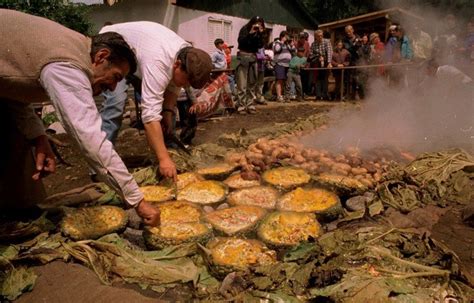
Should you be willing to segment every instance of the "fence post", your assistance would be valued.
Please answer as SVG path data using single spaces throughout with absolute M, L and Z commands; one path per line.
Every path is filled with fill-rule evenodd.
M 344 70 L 346 69 L 342 68 L 341 71 L 341 80 L 340 95 L 340 99 L 343 100 L 344 96 Z

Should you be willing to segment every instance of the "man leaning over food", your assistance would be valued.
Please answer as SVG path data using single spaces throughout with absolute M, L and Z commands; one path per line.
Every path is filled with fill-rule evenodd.
M 143 21 L 114 24 L 103 28 L 100 33 L 113 32 L 121 34 L 137 55 L 137 70 L 134 76 L 142 80 L 138 88 L 141 92 L 141 118 L 144 126 L 147 139 L 157 158 L 160 172 L 164 177 L 176 179 L 177 172 L 175 164 L 169 155 L 164 140 L 165 135 L 170 135 L 173 130 L 173 117 L 175 113 L 176 103 L 181 87 L 191 86 L 196 89 L 204 87 L 209 81 L 212 68 L 212 62 L 209 54 L 200 49 L 193 47 L 173 31 L 158 23 Z M 114 142 L 120 127 L 127 95 L 118 91 L 107 92 L 103 108 L 101 112 L 103 123 L 102 129 L 106 132 L 110 141 Z
M 32 177 L 24 180 L 20 186 L 28 187 L 28 182 L 35 182 L 43 176 L 55 172 L 55 160 L 41 121 L 34 111 L 31 103 L 50 99 L 57 112 L 64 127 L 87 158 L 87 162 L 99 173 L 100 178 L 121 194 L 128 205 L 135 208 L 138 215 L 149 225 L 159 224 L 159 211 L 146 202 L 137 184 L 105 135 L 101 130 L 101 120 L 93 98 L 104 90 L 114 90 L 117 84 L 129 73 L 134 73 L 136 69 L 136 57 L 121 35 L 114 33 L 106 33 L 95 36 L 91 39 L 47 19 L 11 10 L 0 9 L 0 35 L 3 41 L 0 51 L 0 110 L 9 117 L 13 117 L 17 127 L 25 138 L 31 141 L 35 151 L 35 171 Z M 8 178 L 16 172 L 9 172 L 4 169 L 12 159 L 1 158 L 0 184 L 7 184 Z M 8 154 L 13 158 L 15 146 L 11 144 L 5 148 L 14 151 Z M 2 185 L 1 191 L 11 190 Z

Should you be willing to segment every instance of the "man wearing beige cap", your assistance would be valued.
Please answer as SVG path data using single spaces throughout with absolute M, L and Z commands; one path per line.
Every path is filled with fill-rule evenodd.
M 171 30 L 157 23 L 143 21 L 141 22 L 130 22 L 106 26 L 99 32 L 115 32 L 123 36 L 125 40 L 136 53 L 138 65 L 136 75 L 141 81 L 141 118 L 143 122 L 147 139 L 158 160 L 160 173 L 165 177 L 176 179 L 177 171 L 174 163 L 168 153 L 164 141 L 164 131 L 170 131 L 176 102 L 181 87 L 192 85 L 193 88 L 200 89 L 209 81 L 212 68 L 212 62 L 210 56 L 202 50 L 193 47 Z M 126 99 L 126 86 L 123 81 L 114 92 L 107 92 L 105 102 L 101 114 L 103 121 L 102 129 L 108 134 L 109 140 L 113 142 L 120 127 Z

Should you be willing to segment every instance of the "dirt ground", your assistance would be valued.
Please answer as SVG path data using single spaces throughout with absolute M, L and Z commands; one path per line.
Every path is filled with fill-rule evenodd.
M 250 115 L 241 115 L 235 114 L 228 116 L 218 116 L 199 123 L 195 139 L 193 141 L 193 145 L 198 145 L 204 143 L 215 142 L 221 134 L 234 132 L 244 128 L 248 130 L 278 123 L 295 121 L 298 118 L 304 118 L 314 114 L 329 111 L 332 107 L 349 106 L 356 106 L 356 104 L 348 103 L 318 102 L 307 101 L 299 103 L 281 104 L 271 102 L 267 105 L 263 105 L 257 106 L 258 113 Z M 62 192 L 88 184 L 91 182 L 87 165 L 83 157 L 77 149 L 70 145 L 69 138 L 65 135 L 60 135 L 56 137 L 70 146 L 64 147 L 58 146 L 58 150 L 64 159 L 70 166 L 62 164 L 58 165 L 57 173 L 49 176 L 44 181 L 45 187 L 48 195 Z M 123 128 L 118 137 L 116 149 L 119 154 L 129 168 L 134 168 L 142 164 L 142 160 L 147 158 L 154 157 L 147 144 L 145 135 L 143 131 L 139 132 L 132 128 L 127 127 L 125 119 Z
M 175 302 L 177 297 L 187 301 L 185 291 L 179 295 L 169 294 L 160 297 L 154 292 L 141 290 L 137 287 L 126 285 L 119 285 L 109 286 L 103 285 L 92 271 L 78 264 L 58 262 L 54 262 L 34 269 L 40 275 L 33 291 L 20 297 L 16 302 L 145 302 Z M 326 112 L 332 108 L 342 106 L 357 108 L 358 104 L 348 104 L 321 102 L 305 102 L 296 104 L 281 104 L 271 103 L 265 106 L 258 106 L 258 114 L 241 116 L 236 114 L 229 117 L 217 117 L 199 124 L 197 135 L 193 144 L 199 144 L 209 142 L 215 142 L 219 135 L 225 132 L 233 132 L 242 128 L 251 129 L 265 126 L 281 122 L 291 122 L 300 117 L 304 118 L 315 113 Z M 458 253 L 467 266 L 469 271 L 474 275 L 474 229 L 461 223 L 459 209 L 452 209 L 440 217 L 436 217 L 438 224 L 434 225 L 432 232 L 435 238 L 448 245 Z M 91 183 L 85 161 L 77 150 L 69 146 L 59 148 L 60 153 L 71 166 L 59 165 L 57 173 L 45 179 L 44 183 L 48 194 L 62 192 Z M 129 128 L 121 132 L 116 149 L 129 167 L 137 166 L 137 159 L 150 158 L 151 152 L 147 146 L 144 134 Z M 69 142 L 67 136 L 59 136 L 62 141 Z

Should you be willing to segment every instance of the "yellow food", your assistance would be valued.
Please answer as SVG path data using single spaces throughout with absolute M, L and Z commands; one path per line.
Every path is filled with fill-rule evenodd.
M 226 186 L 222 183 L 217 181 L 206 180 L 204 181 L 199 181 L 188 185 L 178 192 L 178 200 L 184 200 L 190 202 L 201 204 L 210 204 L 219 202 L 225 199 L 227 192 Z
M 276 263 L 276 252 L 267 248 L 260 242 L 256 240 L 248 240 L 233 238 L 215 238 L 209 242 L 207 246 L 211 253 L 213 263 L 219 266 L 228 266 L 239 269 L 245 269 L 250 266 L 261 265 L 266 265 Z
M 254 187 L 244 188 L 233 192 L 229 194 L 228 198 L 228 202 L 233 205 L 249 205 L 261 207 L 267 209 L 274 209 L 278 198 L 278 191 L 272 187 L 266 186 L 256 186 Z
M 216 211 L 209 213 L 205 215 L 205 220 L 211 224 L 215 229 L 224 233 L 227 235 L 234 235 L 238 233 L 242 233 L 251 230 L 262 217 L 266 214 L 265 210 L 259 207 L 242 205 Z
M 153 227 L 149 229 L 152 234 L 159 235 L 163 238 L 167 238 L 175 240 L 183 240 L 207 233 L 209 231 L 209 227 L 204 224 L 196 222 L 187 222 L 189 223 L 172 224 L 162 225 L 159 227 Z
M 364 184 L 363 184 L 358 180 L 354 178 L 339 175 L 327 173 L 323 173 L 319 175 L 318 180 L 322 180 L 321 181 L 330 183 L 335 185 L 339 184 L 343 186 L 355 189 L 358 189 L 365 188 Z
M 307 174 L 304 170 L 300 168 L 290 167 L 281 167 L 265 171 L 262 176 L 264 181 L 272 185 L 283 188 L 290 188 L 303 185 L 309 182 L 311 178 L 309 174 Z
M 144 194 L 144 199 L 148 202 L 162 202 L 171 200 L 175 198 L 175 192 L 173 188 L 165 186 L 152 185 L 150 186 L 144 186 L 140 187 L 141 192 Z
M 182 201 L 174 201 L 172 202 L 166 202 L 159 205 L 158 207 L 160 211 L 160 221 L 162 225 L 175 223 L 199 222 L 201 215 L 201 211 L 198 206 L 192 204 L 188 202 Z
M 82 208 L 68 212 L 61 222 L 61 231 L 67 236 L 75 240 L 94 239 L 98 238 L 102 236 L 116 231 L 125 228 L 128 221 L 127 213 L 123 209 L 113 206 L 98 206 L 92 207 Z
M 306 212 L 319 212 L 326 211 L 331 208 L 339 204 L 339 199 L 337 195 L 329 191 L 322 189 L 315 188 L 307 189 L 298 188 L 281 197 L 278 201 L 277 206 L 278 209 L 287 211 Z
M 295 245 L 301 242 L 307 241 L 311 238 L 317 238 L 321 233 L 321 226 L 317 221 L 315 215 L 311 213 L 286 212 L 280 211 L 279 212 L 275 212 L 269 215 L 263 220 L 258 229 L 258 235 L 266 243 L 279 246 Z
M 222 163 L 213 166 L 202 168 L 197 170 L 197 173 L 201 175 L 206 179 L 215 179 L 222 180 L 226 178 L 228 176 L 234 171 L 236 167 L 227 163 Z
M 143 233 L 143 237 L 148 248 L 151 249 L 161 249 L 168 246 L 173 246 L 185 243 L 196 242 L 205 243 L 208 239 L 212 237 L 212 229 L 206 224 L 195 222 L 189 222 L 185 223 L 167 224 L 157 227 L 146 227 Z
M 177 189 L 180 190 L 182 189 L 189 184 L 199 181 L 201 181 L 205 179 L 200 175 L 196 173 L 192 172 L 185 172 L 187 173 L 178 174 L 177 177 Z

